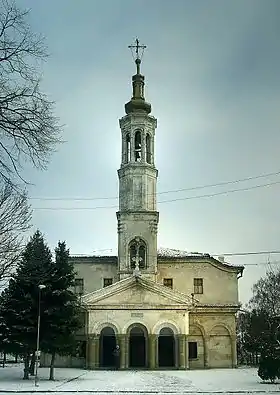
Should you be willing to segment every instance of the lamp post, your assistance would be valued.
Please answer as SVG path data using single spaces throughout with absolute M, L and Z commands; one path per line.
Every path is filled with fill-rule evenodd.
M 35 386 L 38 386 L 38 371 L 39 355 L 39 351 L 40 333 L 40 328 L 41 310 L 41 293 L 42 289 L 46 288 L 46 286 L 42 284 L 40 285 L 38 285 L 38 310 L 37 329 L 37 338 L 36 349 L 36 353 L 35 358 L 36 356 L 35 363 Z

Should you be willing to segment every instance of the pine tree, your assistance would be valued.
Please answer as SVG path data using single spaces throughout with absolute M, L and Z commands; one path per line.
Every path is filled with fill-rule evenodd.
M 54 363 L 56 354 L 63 355 L 71 354 L 76 347 L 76 332 L 81 326 L 81 311 L 79 302 L 76 296 L 71 290 L 74 285 L 75 274 L 73 265 L 69 260 L 69 252 L 66 248 L 65 242 L 59 243 L 55 251 L 55 261 L 53 261 L 51 252 L 40 231 L 36 231 L 26 246 L 19 266 L 7 289 L 3 292 L 0 298 L 0 315 L 2 322 L 0 326 L 0 340 L 5 341 L 5 349 L 9 352 L 23 356 L 25 361 L 24 379 L 28 379 L 30 371 L 30 357 L 36 350 L 37 331 L 39 304 L 39 295 L 41 291 L 40 306 L 41 316 L 40 335 L 40 349 L 52 355 L 50 374 L 50 379 L 54 379 Z M 44 285 L 45 289 L 39 291 L 39 285 Z
M 65 242 L 59 242 L 55 252 L 55 261 L 51 275 L 51 282 L 48 291 L 48 309 L 44 314 L 44 332 L 42 332 L 42 341 L 41 346 L 42 350 L 51 354 L 50 374 L 49 379 L 54 380 L 54 364 L 56 354 L 63 355 L 69 355 L 75 350 L 77 345 L 76 336 L 76 332 L 81 326 L 81 312 L 80 304 L 76 295 L 70 290 L 74 285 L 75 274 L 73 265 L 69 259 L 69 250 L 67 250 Z
M 6 326 L 5 332 L 7 344 L 11 352 L 16 353 L 23 356 L 25 362 L 24 375 L 24 379 L 29 379 L 29 368 L 30 356 L 36 349 L 38 310 L 39 285 L 42 284 L 46 285 L 46 291 L 50 285 L 50 275 L 53 265 L 51 252 L 44 240 L 43 236 L 38 229 L 27 244 L 22 256 L 20 263 L 14 277 L 10 280 L 8 288 L 1 294 L 0 303 L 1 316 Z M 43 296 L 44 307 L 41 311 L 45 311 L 48 301 Z M 41 327 L 43 327 L 43 321 Z

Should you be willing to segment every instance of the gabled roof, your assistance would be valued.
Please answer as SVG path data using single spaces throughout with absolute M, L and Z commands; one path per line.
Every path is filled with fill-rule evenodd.
M 82 301 L 84 305 L 93 307 L 99 305 L 116 305 L 120 307 L 124 305 L 129 306 L 141 305 L 141 308 L 150 308 L 154 305 L 171 306 L 185 306 L 185 308 L 192 306 L 193 302 L 191 297 L 180 292 L 172 290 L 165 286 L 144 278 L 134 276 L 130 276 L 107 287 L 97 290 L 82 297 Z

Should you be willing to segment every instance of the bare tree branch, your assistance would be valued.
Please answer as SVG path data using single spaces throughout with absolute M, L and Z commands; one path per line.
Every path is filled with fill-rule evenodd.
M 30 228 L 31 212 L 30 206 L 28 205 L 26 193 L 20 193 L 16 191 L 11 183 L 6 183 L 0 192 L 0 280 L 2 281 L 10 276 L 17 264 L 23 248 L 24 246 L 24 233 Z
M 53 112 L 54 105 L 40 89 L 40 62 L 46 59 L 47 54 L 43 38 L 33 33 L 26 22 L 27 11 L 23 11 L 18 8 L 13 0 L 0 0 L 0 180 L 9 181 L 16 185 L 18 179 L 23 180 L 22 171 L 24 163 L 31 162 L 34 167 L 41 169 L 46 169 L 50 156 L 55 149 L 56 144 L 61 142 L 60 137 L 61 127 Z

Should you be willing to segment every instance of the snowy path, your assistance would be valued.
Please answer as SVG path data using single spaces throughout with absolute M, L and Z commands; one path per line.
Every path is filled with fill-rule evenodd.
M 5 394 L 23 392 L 27 395 L 36 392 L 43 394 L 60 395 L 64 393 L 69 395 L 73 395 L 79 393 L 83 395 L 96 394 L 124 394 L 128 395 L 137 394 L 184 394 L 188 393 L 197 394 L 229 394 L 233 395 L 242 394 L 280 394 L 280 384 L 263 384 L 258 377 L 255 369 L 223 369 L 207 370 L 185 371 L 90 371 L 75 369 L 56 369 L 55 374 L 57 379 L 53 382 L 48 381 L 48 369 L 44 368 L 39 369 L 39 374 L 40 378 L 39 387 L 34 387 L 34 380 L 22 381 L 22 366 L 13 366 L 0 369 L 0 393 Z

